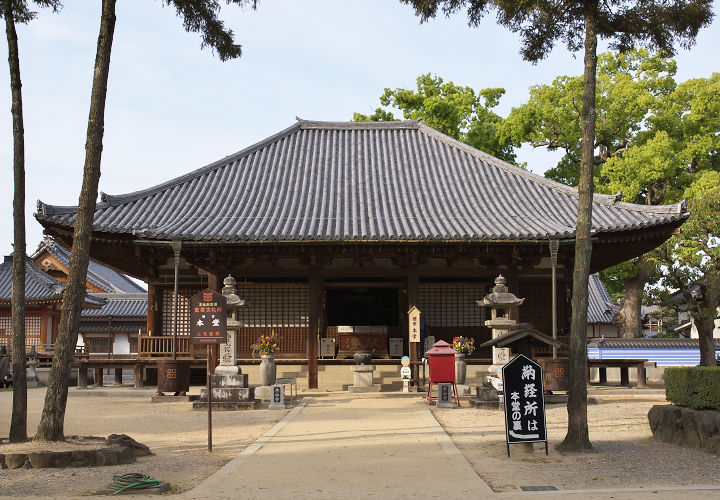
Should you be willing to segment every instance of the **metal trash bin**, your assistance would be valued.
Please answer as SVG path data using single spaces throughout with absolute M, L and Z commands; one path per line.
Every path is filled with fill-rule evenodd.
M 568 391 L 568 360 L 548 359 L 541 359 L 543 360 L 538 360 L 541 365 L 543 372 L 543 381 L 544 389 L 550 391 Z
M 190 360 L 168 360 L 158 360 L 158 393 L 180 393 L 189 391 L 190 377 Z

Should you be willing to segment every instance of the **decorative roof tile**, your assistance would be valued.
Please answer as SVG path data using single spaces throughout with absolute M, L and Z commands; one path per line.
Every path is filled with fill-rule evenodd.
M 108 292 L 123 293 L 143 293 L 147 291 L 132 281 L 125 275 L 92 260 L 88 263 L 87 279 L 90 283 L 99 288 Z M 58 243 L 51 236 L 46 236 L 31 257 L 34 259 L 45 251 L 47 251 L 55 257 L 69 270 L 70 251 Z
M 273 241 L 292 242 L 329 241 L 512 241 L 574 238 L 578 200 L 577 190 L 522 170 L 449 137 L 416 121 L 388 122 L 318 122 L 299 120 L 296 124 L 244 150 L 199 169 L 149 189 L 118 196 L 103 194 L 95 212 L 95 231 L 131 234 L 141 238 L 237 242 Z M 594 198 L 593 233 L 625 231 L 682 221 L 688 215 L 683 204 L 653 206 L 624 203 L 615 196 L 596 194 Z M 51 206 L 38 201 L 37 219 L 44 225 L 73 226 L 78 207 Z
M 25 288 L 25 298 L 26 302 L 60 301 L 65 289 L 65 285 L 35 266 L 33 262 L 30 258 L 26 257 Z M 0 303 L 8 303 L 11 301 L 12 279 L 12 256 L 6 256 L 3 263 L 0 266 Z M 100 306 L 104 304 L 103 298 L 86 296 L 85 301 L 86 306 Z

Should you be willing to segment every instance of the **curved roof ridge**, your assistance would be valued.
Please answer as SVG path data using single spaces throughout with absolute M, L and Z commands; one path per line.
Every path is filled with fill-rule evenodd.
M 578 193 L 577 188 L 566 185 L 539 175 L 511 164 L 449 136 L 448 136 L 425 124 L 419 123 L 418 129 L 438 140 L 488 162 L 492 165 L 505 171 L 512 175 L 517 175 L 554 190 L 577 197 Z M 643 205 L 620 201 L 621 193 L 615 194 L 606 194 L 594 192 L 593 197 L 593 202 L 620 207 L 629 210 L 659 213 L 684 213 L 686 209 L 686 200 L 674 204 L 658 205 Z
M 420 125 L 420 120 L 404 120 L 382 121 L 321 121 L 305 120 L 296 116 L 296 119 L 302 129 L 325 129 L 348 130 L 383 129 L 418 129 Z
M 149 294 L 145 293 L 125 293 L 103 292 L 91 292 L 88 294 L 98 298 L 113 300 L 146 300 Z
M 47 216 L 65 214 L 73 213 L 77 212 L 78 206 L 67 206 L 53 205 L 47 204 L 41 201 L 42 200 L 37 200 L 36 204 L 36 208 L 37 212 L 33 216 Z
M 301 124 L 297 123 L 244 149 L 180 176 L 146 189 L 120 195 L 111 195 L 100 191 L 100 201 L 97 205 L 96 209 L 113 206 L 147 197 L 151 195 L 168 189 L 227 165 L 240 158 L 264 147 L 301 128 Z M 38 199 L 37 206 L 39 216 L 56 215 L 77 212 L 78 206 L 58 206 L 47 204 Z
M 248 147 L 188 173 L 152 187 L 137 191 L 121 195 L 111 195 L 101 192 L 101 202 L 108 206 L 112 206 L 146 197 L 155 193 L 163 191 L 223 167 L 246 155 L 261 149 L 266 146 L 290 134 L 300 128 L 300 124 L 294 124 L 289 127 Z

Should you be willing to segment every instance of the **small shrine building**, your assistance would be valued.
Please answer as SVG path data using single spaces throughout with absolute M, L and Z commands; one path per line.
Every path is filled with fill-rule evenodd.
M 238 313 L 243 326 L 238 330 L 237 357 L 246 359 L 257 336 L 275 331 L 281 344 L 277 357 L 308 360 L 308 386 L 317 387 L 318 338 L 335 338 L 340 352 L 372 348 L 377 356 L 386 356 L 390 339 L 401 339 L 402 354 L 409 353 L 407 313 L 414 305 L 422 312 L 424 334 L 448 341 L 458 335 L 474 337 L 478 346 L 490 338 L 485 309 L 476 306 L 502 272 L 512 292 L 526 300 L 518 319 L 547 334 L 552 330 L 550 241 L 560 242 L 557 254 L 557 326 L 560 334 L 568 333 L 578 191 L 499 160 L 416 121 L 384 122 L 320 122 L 299 120 L 290 127 L 246 149 L 156 186 L 123 195 L 102 194 L 96 210 L 90 257 L 114 269 L 144 281 L 148 284 L 147 337 L 156 347 L 171 334 L 173 312 L 174 250 L 179 250 L 179 291 L 178 334 L 189 334 L 188 297 L 207 286 L 218 291 L 228 273 L 237 279 L 237 292 L 247 303 Z M 618 195 L 594 195 L 592 273 L 648 251 L 671 236 L 688 216 L 684 204 L 653 206 L 623 203 Z M 77 208 L 38 203 L 37 219 L 60 244 L 71 247 Z M 477 350 L 476 356 L 490 358 L 489 350 Z M 165 165 L 183 172 L 185 165 Z

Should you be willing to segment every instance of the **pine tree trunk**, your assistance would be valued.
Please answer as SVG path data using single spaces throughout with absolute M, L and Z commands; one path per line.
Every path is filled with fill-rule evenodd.
M 626 338 L 639 338 L 643 336 L 642 331 L 642 318 L 641 309 L 643 292 L 648 276 L 644 268 L 645 260 L 642 256 L 637 263 L 637 273 L 634 277 L 625 279 L 623 281 L 625 292 L 624 300 L 620 309 L 613 319 L 613 323 L 617 326 L 619 337 Z
M 40 423 L 35 436 L 36 440 L 60 441 L 64 439 L 63 429 L 71 365 L 74 358 L 81 312 L 86 292 L 86 278 L 100 173 L 103 134 L 104 130 L 104 115 L 110 59 L 115 23 L 115 0 L 103 0 L 100 30 L 98 40 L 86 141 L 86 157 L 84 166 L 83 183 L 79 199 L 77 219 L 74 228 L 73 242 L 70 259 L 68 280 L 64 295 L 54 357 Z
M 11 442 L 27 441 L 27 385 L 25 365 L 26 361 L 25 350 L 25 264 L 26 254 L 25 215 L 24 131 L 18 42 L 13 13 L 13 2 L 5 1 L 3 5 L 8 46 L 8 56 L 12 104 L 11 111 L 13 122 L 13 149 L 14 194 L 13 205 L 14 237 L 11 299 L 13 386 L 13 405 L 9 438 Z
M 595 96 L 597 56 L 597 2 L 588 2 L 585 7 L 585 41 L 581 158 L 579 185 L 578 190 L 579 194 L 573 279 L 571 334 L 568 374 L 568 429 L 566 437 L 558 446 L 559 450 L 578 451 L 592 448 L 589 438 L 587 415 L 587 387 L 586 380 L 587 358 L 587 332 L 588 286 L 592 245 L 591 236 L 592 212 L 595 121 Z

